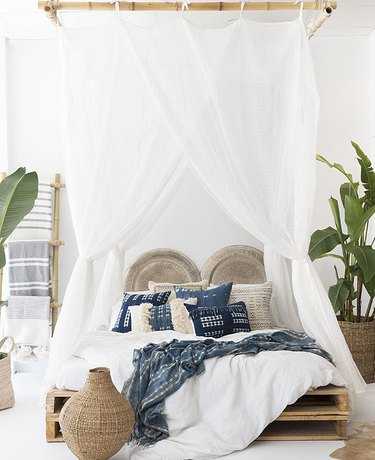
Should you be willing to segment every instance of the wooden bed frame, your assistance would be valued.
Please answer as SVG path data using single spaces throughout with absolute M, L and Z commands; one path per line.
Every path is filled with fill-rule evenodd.
M 124 290 L 133 291 L 148 290 L 148 281 L 163 282 L 170 280 L 177 283 L 196 281 L 206 279 L 213 284 L 219 284 L 230 281 L 242 284 L 252 284 L 261 283 L 266 280 L 262 252 L 252 247 L 236 245 L 226 247 L 215 252 L 206 262 L 200 272 L 191 260 L 182 253 L 168 249 L 157 249 L 143 254 L 132 263 L 125 277 Z M 287 406 L 277 419 L 268 426 L 257 440 L 334 440 L 347 439 L 347 423 L 350 410 L 348 392 L 345 388 L 329 385 L 309 391 L 292 405 Z M 59 416 L 62 408 L 68 399 L 77 392 L 76 391 L 53 389 L 48 394 L 46 400 L 46 442 L 64 442 L 63 436 L 60 429 Z
M 344 388 L 331 385 L 309 391 L 294 403 L 286 408 L 276 420 L 267 427 L 257 440 L 337 440 L 348 439 L 347 430 L 347 423 L 349 412 L 349 404 L 348 391 Z M 69 398 L 76 393 L 75 391 L 54 389 L 48 393 L 46 404 L 46 442 L 64 442 L 59 422 L 59 416 L 62 408 Z

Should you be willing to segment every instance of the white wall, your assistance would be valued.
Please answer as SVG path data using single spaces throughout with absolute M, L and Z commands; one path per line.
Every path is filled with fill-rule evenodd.
M 311 41 L 321 102 L 319 126 L 317 144 L 317 151 L 333 162 L 341 163 L 355 177 L 359 178 L 359 165 L 355 159 L 354 150 L 349 142 L 353 140 L 360 144 L 364 151 L 370 155 L 371 115 L 370 90 L 371 77 L 370 73 L 369 36 L 338 35 L 331 36 L 316 37 Z M 328 200 L 331 195 L 339 199 L 339 185 L 346 181 L 339 172 L 332 170 L 323 164 L 317 163 L 316 199 L 313 220 L 315 229 L 333 225 Z M 315 262 L 316 266 L 323 281 L 326 286 L 333 284 L 335 279 L 332 259 L 322 259 Z M 341 264 L 336 262 L 339 269 Z
M 22 165 L 39 173 L 41 177 L 53 178 L 54 172 L 63 172 L 59 118 L 58 86 L 59 82 L 58 47 L 55 40 L 8 40 L 6 47 L 7 104 L 8 124 L 8 158 L 10 171 Z M 371 79 L 369 72 L 370 38 L 366 35 L 342 35 L 342 30 L 339 35 L 316 36 L 311 42 L 321 100 L 321 114 L 318 137 L 318 151 L 334 161 L 341 163 L 354 172 L 356 167 L 350 144 L 350 139 L 357 140 L 367 152 L 370 148 L 371 124 L 370 83 Z M 128 263 L 145 250 L 160 247 L 170 247 L 184 252 L 200 266 L 214 250 L 229 244 L 251 244 L 261 249 L 261 245 L 229 219 L 192 175 L 188 174 L 178 192 L 152 231 L 126 255 Z M 318 164 L 316 199 L 313 229 L 325 227 L 331 223 L 327 199 L 331 194 L 335 195 L 341 180 L 338 174 Z M 67 242 L 61 251 L 60 278 L 60 297 L 65 289 L 77 253 L 65 195 L 62 191 L 61 238 Z M 333 280 L 332 263 L 325 259 L 316 263 L 319 272 L 326 286 Z

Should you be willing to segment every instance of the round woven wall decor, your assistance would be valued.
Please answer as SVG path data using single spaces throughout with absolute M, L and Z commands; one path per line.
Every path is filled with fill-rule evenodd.
M 194 263 L 186 256 L 180 252 L 174 250 L 161 248 L 149 251 L 144 253 L 133 262 L 126 273 L 124 285 L 125 291 L 139 291 L 148 290 L 148 285 L 149 281 L 159 282 L 169 282 L 179 284 L 193 282 L 201 280 L 200 272 Z
M 263 253 L 257 249 L 244 245 L 235 245 L 222 248 L 211 255 L 205 263 L 202 269 L 201 274 L 202 279 L 206 279 L 212 284 L 220 284 L 232 281 L 235 284 L 259 284 L 266 281 L 266 276 L 263 261 Z

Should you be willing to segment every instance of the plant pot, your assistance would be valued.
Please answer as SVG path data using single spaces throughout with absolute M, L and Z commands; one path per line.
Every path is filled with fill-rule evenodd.
M 339 321 L 339 324 L 354 360 L 362 376 L 367 384 L 375 382 L 375 321 L 367 322 L 361 322 L 357 323 L 355 322 Z
M 0 349 L 9 338 L 12 343 L 11 348 L 8 353 L 0 352 L 0 410 L 7 409 L 13 407 L 15 403 L 14 392 L 11 379 L 11 352 L 14 347 L 14 342 L 12 337 L 4 337 L 0 342 Z
M 117 390 L 112 382 L 108 368 L 99 367 L 90 370 L 84 387 L 67 401 L 62 409 L 59 420 L 65 442 L 79 460 L 106 460 L 116 454 L 129 439 L 133 429 L 135 419 L 133 410 L 130 404 Z

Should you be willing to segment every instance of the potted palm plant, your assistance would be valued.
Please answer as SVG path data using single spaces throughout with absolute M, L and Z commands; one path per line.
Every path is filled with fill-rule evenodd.
M 26 173 L 25 168 L 19 168 L 14 173 L 3 179 L 0 183 L 0 272 L 6 263 L 4 247 L 4 243 L 24 217 L 32 210 L 38 193 L 38 178 L 36 172 Z M 0 398 L 0 410 L 12 407 L 14 404 L 14 394 L 11 379 L 11 373 L 10 354 L 11 350 L 7 353 L 0 353 L 0 385 L 1 389 Z M 5 342 L 7 337 L 0 340 L 0 349 Z M 9 338 L 12 342 L 12 349 L 14 346 L 13 339 Z M 0 296 L 0 306 L 6 302 L 1 302 Z M 1 274 L 0 274 L 0 282 L 2 281 Z
M 314 232 L 311 237 L 309 251 L 309 255 L 312 261 L 324 257 L 332 257 L 338 263 L 334 264 L 336 283 L 328 289 L 328 294 L 343 333 L 356 363 L 362 375 L 368 384 L 374 381 L 375 339 L 375 311 L 373 303 L 375 295 L 375 251 L 374 247 L 375 235 L 371 234 L 370 223 L 375 211 L 375 174 L 370 160 L 356 143 L 352 142 L 360 168 L 360 180 L 358 181 L 339 164 L 330 162 L 321 155 L 317 155 L 317 160 L 338 171 L 345 177 L 345 181 L 339 188 L 340 201 L 333 197 L 328 200 L 331 209 L 334 225 Z

